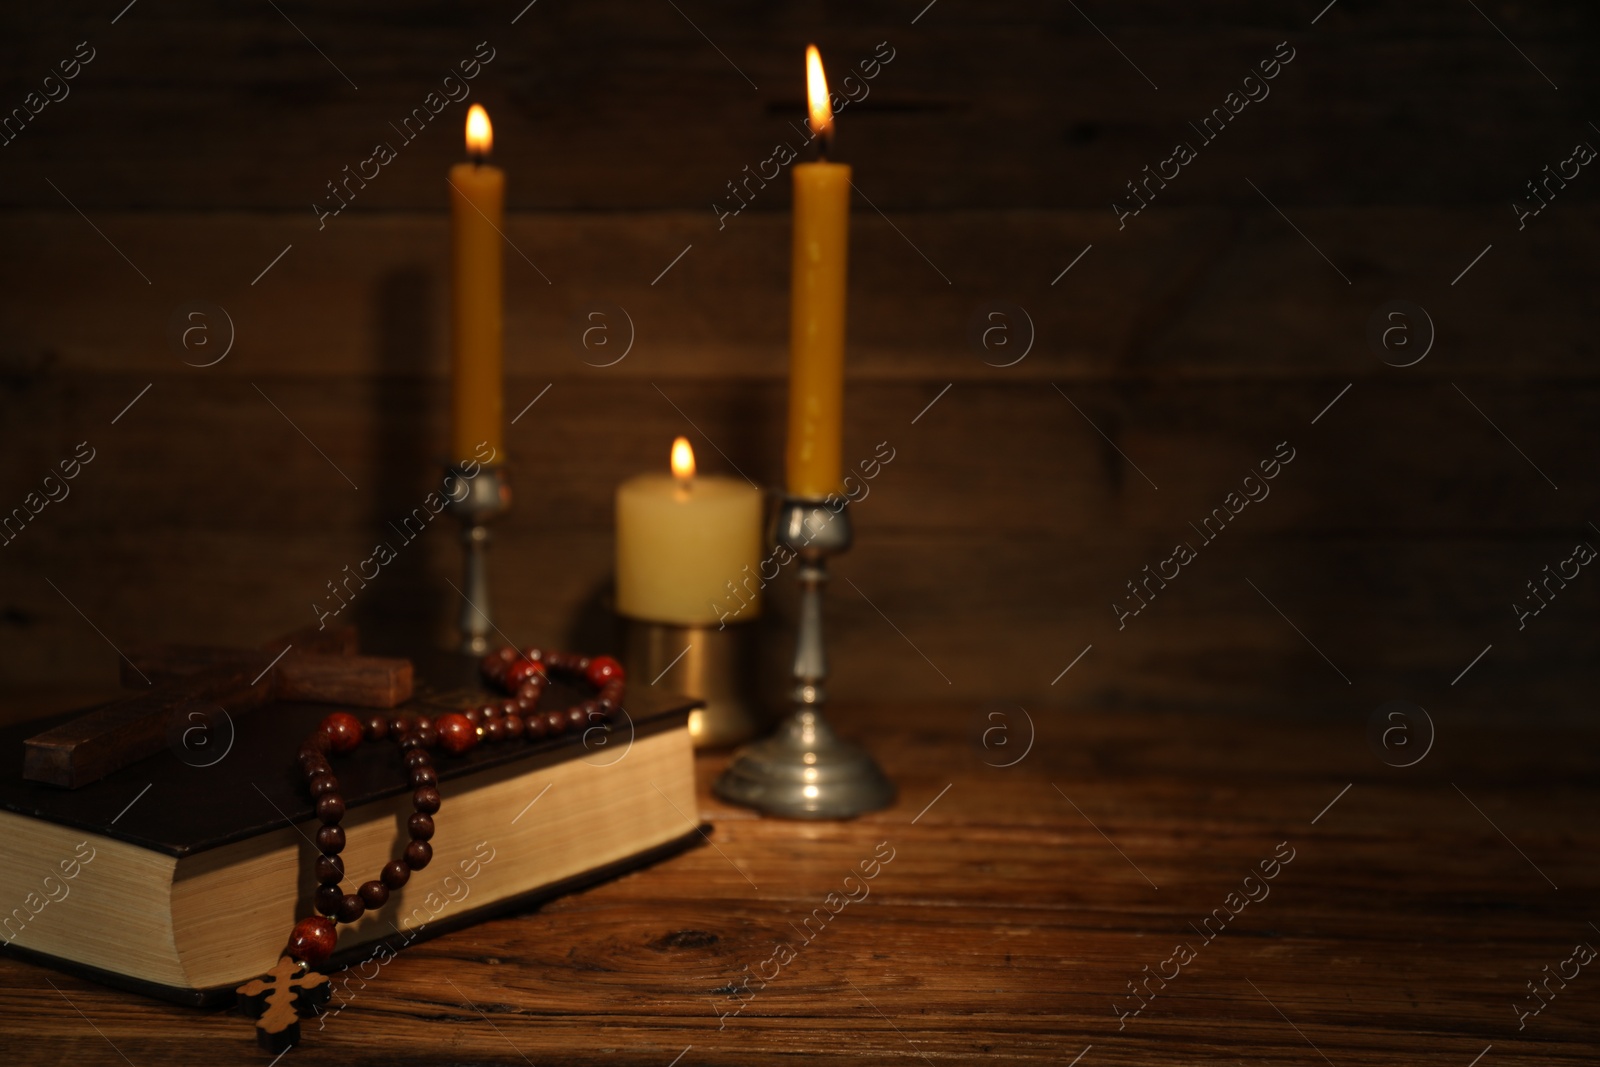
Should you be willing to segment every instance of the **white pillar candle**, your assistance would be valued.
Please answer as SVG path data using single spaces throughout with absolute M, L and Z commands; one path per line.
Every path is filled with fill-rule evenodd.
M 750 606 L 738 612 L 741 622 L 759 614 L 759 578 L 747 581 L 757 574 L 762 554 L 762 493 L 741 479 L 696 475 L 689 442 L 681 437 L 674 442 L 671 474 L 640 474 L 619 485 L 616 496 L 616 604 L 618 613 L 631 618 L 677 624 L 716 623 L 735 601 L 729 583 Z

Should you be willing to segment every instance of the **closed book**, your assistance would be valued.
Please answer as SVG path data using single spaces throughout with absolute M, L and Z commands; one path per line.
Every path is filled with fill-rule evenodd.
M 313 913 L 317 819 L 294 753 L 332 707 L 306 703 L 275 703 L 206 725 L 210 737 L 194 737 L 77 790 L 23 780 L 23 740 L 71 716 L 21 723 L 0 732 L 0 831 L 0 941 L 10 950 L 117 985 L 196 1006 L 223 1001 L 240 984 L 274 965 L 296 920 Z M 370 958 L 381 941 L 392 947 L 547 899 L 670 855 L 700 840 L 688 713 L 697 702 L 647 689 L 630 697 L 608 727 L 575 728 L 544 740 L 481 744 L 462 756 L 436 756 L 440 794 L 432 859 L 380 908 L 339 929 L 338 951 L 323 970 Z M 398 745 L 387 739 L 332 758 L 346 807 L 345 892 L 373 878 L 407 843 L 412 792 L 403 773 Z M 485 693 L 420 690 L 414 702 L 388 715 L 412 712 L 433 716 L 483 701 Z M 552 683 L 540 708 L 558 710 L 576 703 L 581 694 Z

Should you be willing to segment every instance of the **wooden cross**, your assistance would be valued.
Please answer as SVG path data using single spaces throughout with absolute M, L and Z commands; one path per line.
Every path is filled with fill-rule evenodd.
M 240 1008 L 246 1013 L 255 1017 L 258 1042 L 266 1052 L 281 1053 L 299 1041 L 299 1018 L 314 1015 L 330 998 L 332 989 L 329 979 L 321 973 L 306 968 L 285 954 L 268 973 L 237 988 Z
M 413 668 L 410 660 L 356 655 L 356 628 L 347 626 L 320 630 L 310 627 L 287 634 L 257 651 L 195 646 L 156 646 L 129 650 L 123 670 L 123 684 L 151 683 L 152 689 L 102 706 L 26 740 L 23 778 L 75 789 L 158 752 L 167 745 L 167 730 L 175 712 L 197 700 L 232 713 L 248 711 L 272 700 L 305 701 L 374 708 L 392 708 L 410 699 L 413 689 Z

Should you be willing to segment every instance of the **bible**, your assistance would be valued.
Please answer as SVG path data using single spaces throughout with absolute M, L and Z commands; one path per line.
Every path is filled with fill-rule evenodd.
M 160 752 L 72 790 L 21 776 L 25 742 L 74 718 L 66 714 L 1 730 L 0 861 L 0 943 L 8 950 L 117 986 L 195 1006 L 228 1002 L 239 983 L 270 970 L 297 918 L 311 913 L 318 820 L 295 763 L 296 746 L 330 711 L 329 705 L 275 699 L 240 714 L 207 717 L 207 750 L 185 732 Z M 515 745 L 483 746 L 439 764 L 442 804 L 432 861 L 376 912 L 341 930 L 338 951 L 323 969 L 329 971 L 490 916 L 531 906 L 674 854 L 700 841 L 688 714 L 697 702 L 647 689 L 634 695 L 611 724 Z M 376 870 L 406 846 L 411 797 L 391 746 L 364 746 L 339 764 L 347 810 L 344 859 L 353 873 Z M 434 717 L 488 697 L 470 691 L 438 692 L 422 685 L 400 710 Z M 542 706 L 558 710 L 576 703 L 582 694 L 553 683 Z

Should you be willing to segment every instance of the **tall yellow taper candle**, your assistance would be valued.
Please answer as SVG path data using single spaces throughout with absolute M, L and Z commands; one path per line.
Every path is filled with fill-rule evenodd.
M 842 397 L 850 184 L 850 166 L 825 160 L 832 137 L 833 117 L 819 52 L 813 44 L 806 49 L 810 128 L 820 144 L 822 159 L 793 167 L 793 215 L 789 411 L 786 464 L 788 492 L 796 497 L 821 498 L 841 490 Z
M 452 165 L 449 175 L 452 227 L 452 421 L 450 462 L 459 463 L 479 456 L 479 444 L 486 441 L 498 459 L 502 454 L 503 386 L 502 300 L 503 276 L 502 228 L 505 178 L 504 171 L 485 162 L 492 146 L 492 131 L 485 108 L 474 103 L 466 119 L 466 144 L 471 161 Z

